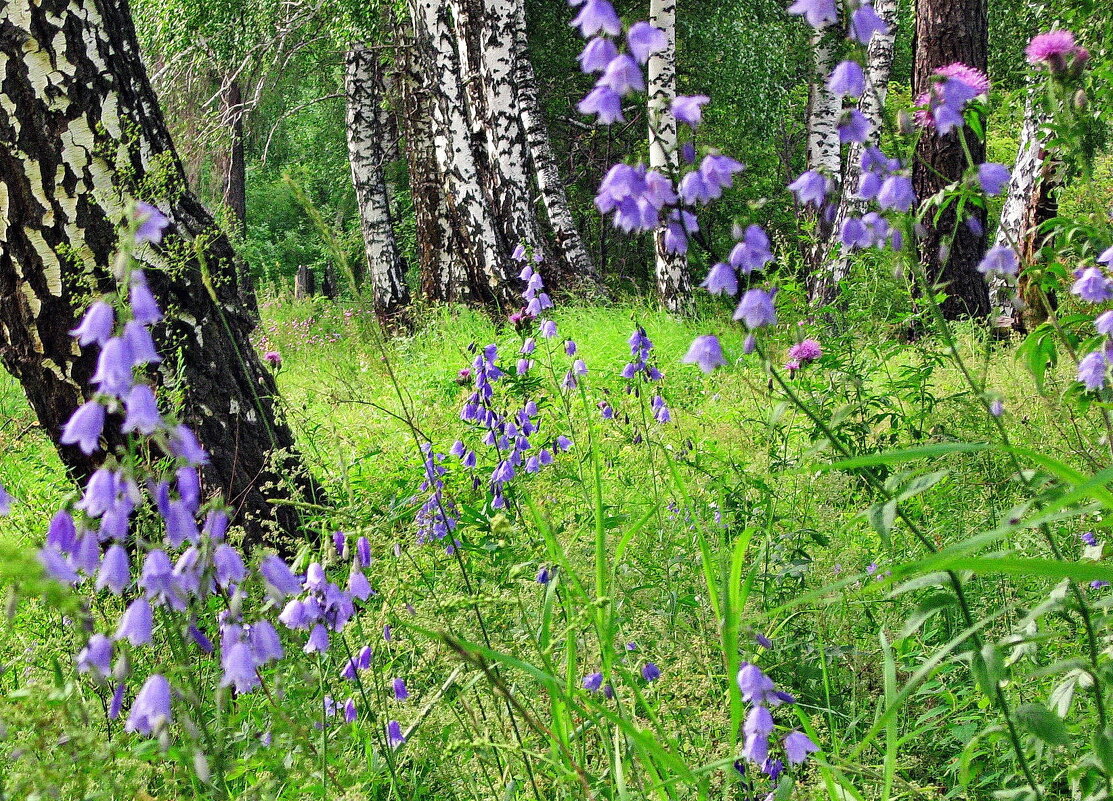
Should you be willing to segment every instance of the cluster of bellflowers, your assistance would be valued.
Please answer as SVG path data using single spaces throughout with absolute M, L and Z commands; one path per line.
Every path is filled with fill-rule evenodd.
M 756 665 L 744 662 L 738 671 L 736 679 L 743 701 L 751 706 L 743 724 L 744 741 L 742 759 L 736 763 L 736 769 L 744 775 L 746 763 L 753 764 L 773 782 L 777 781 L 785 769 L 785 760 L 791 765 L 796 766 L 805 762 L 809 754 L 820 750 L 805 733 L 795 730 L 790 731 L 778 741 L 783 760 L 776 753 L 777 742 L 774 737 L 776 726 L 771 710 L 785 704 L 792 704 L 796 701 L 791 694 L 777 689 L 772 679 Z M 758 642 L 769 643 L 767 639 L 760 637 Z
M 626 392 L 640 398 L 644 387 L 651 391 L 650 408 L 655 422 L 662 424 L 671 422 L 671 412 L 661 392 L 660 383 L 664 376 L 652 359 L 654 345 L 643 327 L 638 326 L 628 340 L 632 360 L 624 366 L 620 376 L 627 380 Z M 608 407 L 602 409 L 604 418 L 608 416 Z
M 1082 357 L 1078 366 L 1077 377 L 1087 391 L 1098 391 L 1110 385 L 1110 369 L 1113 364 L 1113 309 L 1099 313 L 1094 322 L 1096 332 L 1102 339 L 1100 347 Z M 1077 270 L 1071 292 L 1084 301 L 1093 304 L 1101 304 L 1113 299 L 1113 280 L 1107 275 L 1106 270 L 1113 268 L 1113 246 L 1096 257 L 1097 265 Z
M 493 343 L 481 348 L 472 343 L 469 350 L 474 357 L 470 367 L 460 371 L 461 382 L 472 383 L 472 389 L 460 412 L 460 419 L 470 425 L 474 435 L 456 440 L 449 452 L 471 474 L 474 491 L 486 487 L 490 494 L 492 509 L 506 508 L 509 485 L 521 474 L 535 474 L 554 463 L 556 455 L 572 449 L 573 441 L 563 434 L 551 439 L 542 437 L 540 408 L 536 400 L 528 399 L 523 403 L 512 402 L 513 392 L 496 392 L 496 385 L 508 379 L 509 373 L 499 366 L 500 346 Z M 530 260 L 523 245 L 518 245 L 512 256 L 521 266 L 520 278 L 524 283 L 522 308 L 509 316 L 509 321 L 523 336 L 513 373 L 520 378 L 528 376 L 537 365 L 538 338 L 550 344 L 558 337 L 556 323 L 540 316 L 554 305 L 546 293 L 540 270 L 541 254 Z M 443 495 L 445 467 L 440 463 L 443 458 L 426 450 L 426 481 L 421 489 L 433 491 L 419 514 L 419 522 L 433 538 L 442 539 L 455 527 L 455 521 L 445 514 Z M 587 374 L 586 364 L 577 355 L 578 347 L 572 339 L 563 343 L 563 351 L 572 361 L 561 382 L 562 390 L 575 390 L 581 377 Z M 481 463 L 478 453 L 482 448 L 487 455 Z M 546 345 L 550 358 L 553 347 Z
M 358 539 L 345 589 L 329 581 L 320 562 L 311 563 L 305 575 L 296 575 L 281 557 L 269 554 L 259 564 L 254 582 L 242 553 L 225 539 L 230 518 L 218 499 L 203 503 L 199 471 L 210 459 L 192 431 L 161 411 L 145 369 L 160 361 L 149 328 L 164 318 L 143 274 L 125 249 L 116 265 L 116 279 L 127 291 L 93 301 L 73 334 L 80 346 L 99 348 L 91 399 L 78 408 L 63 428 L 61 440 L 90 456 L 101 454 L 110 427 L 117 427 L 124 445 L 103 455 L 102 466 L 92 474 L 79 496 L 53 516 L 38 556 L 48 577 L 82 591 L 89 602 L 98 595 L 119 597 L 124 611 L 105 631 L 98 631 L 95 618 L 88 612 L 73 620 L 85 643 L 76 656 L 76 667 L 106 693 L 110 720 L 126 714 L 125 730 L 169 742 L 176 698 L 186 696 L 161 672 L 150 674 L 130 697 L 131 665 L 138 649 L 151 647 L 157 636 L 167 639 L 174 652 L 213 658 L 220 666 L 220 685 L 242 695 L 260 687 L 264 668 L 287 658 L 286 648 L 270 616 L 292 631 L 305 631 L 304 652 L 318 655 L 328 651 L 330 635 L 342 632 L 372 591 L 364 571 L 370 563 L 370 546 L 365 538 Z M 132 246 L 159 243 L 168 221 L 155 207 L 140 203 L 136 207 Z M 138 512 L 147 505 L 158 519 L 157 530 L 132 528 Z M 340 556 L 347 555 L 344 535 L 338 532 L 334 540 Z M 250 587 L 263 587 L 265 595 L 251 604 Z M 190 729 L 188 706 L 179 704 L 185 729 Z M 249 605 L 260 610 L 254 620 L 244 613 Z

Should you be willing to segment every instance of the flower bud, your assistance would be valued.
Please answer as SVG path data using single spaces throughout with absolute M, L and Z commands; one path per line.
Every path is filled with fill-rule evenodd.
M 915 132 L 915 125 L 913 115 L 906 110 L 901 110 L 898 115 L 898 129 L 903 136 L 912 136 Z
M 1076 110 L 1082 111 L 1087 108 L 1089 101 L 1087 93 L 1084 89 L 1080 89 L 1073 95 L 1073 104 Z
M 208 760 L 202 751 L 195 751 L 193 760 L 195 772 L 200 780 L 206 784 L 210 782 L 210 772 Z

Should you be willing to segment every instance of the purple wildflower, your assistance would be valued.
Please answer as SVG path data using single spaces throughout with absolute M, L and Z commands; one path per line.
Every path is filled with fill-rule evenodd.
M 115 315 L 111 306 L 103 301 L 97 301 L 90 305 L 78 326 L 68 333 L 77 338 L 79 343 L 84 346 L 94 343 L 103 346 L 111 336 L 114 328 Z
M 125 727 L 126 731 L 149 735 L 158 733 L 170 723 L 171 716 L 170 703 L 170 685 L 166 678 L 158 674 L 153 674 L 147 679 L 134 701 L 129 718 Z
M 400 701 L 404 701 L 408 699 L 410 694 L 402 678 L 394 678 L 392 682 L 392 688 L 395 700 Z
M 161 241 L 164 231 L 169 225 L 169 220 L 161 211 L 152 205 L 144 202 L 137 202 L 136 207 L 136 219 L 138 223 L 135 233 L 135 243 L 141 244 L 146 242 L 156 244 Z
M 1076 280 L 1072 286 L 1070 291 L 1086 301 L 1093 303 L 1101 303 L 1113 299 L 1113 282 L 1109 281 L 1101 270 L 1095 266 L 1076 273 Z
M 720 342 L 715 335 L 704 335 L 696 338 L 681 361 L 690 364 L 697 364 L 703 372 L 710 373 L 717 367 L 726 365 L 727 361 L 723 354 Z
M 1010 172 L 1004 165 L 995 163 L 982 163 L 977 170 L 977 179 L 983 191 L 990 196 L 999 195 L 1010 178 Z
M 865 90 L 865 77 L 861 65 L 851 59 L 839 63 L 829 76 L 827 84 L 828 90 L 839 99 L 848 96 L 855 98 L 861 97 Z
M 775 325 L 777 320 L 773 302 L 773 294 L 761 289 L 755 288 L 747 291 L 743 296 L 733 316 L 737 320 L 742 320 L 748 329 Z
M 627 45 L 630 51 L 640 64 L 646 64 L 652 54 L 662 51 L 668 46 L 668 37 L 664 31 L 644 21 L 639 21 L 631 26 L 627 33 Z
M 597 37 L 589 40 L 578 57 L 581 67 L 581 71 L 585 73 L 603 72 L 611 61 L 618 56 L 618 50 L 612 40 L 604 37 Z M 523 260 L 525 255 L 523 247 L 521 256 L 514 256 L 518 260 Z
M 611 3 L 606 0 L 586 0 L 578 15 L 569 25 L 580 29 L 581 36 L 588 38 L 602 32 L 612 36 L 618 36 L 622 31 L 622 25 Z
M 808 753 L 820 750 L 804 733 L 796 731 L 792 731 L 783 739 L 783 744 L 787 758 L 791 764 L 802 764 L 807 758 Z
M 1107 354 L 1103 351 L 1096 351 L 1088 354 L 1080 360 L 1077 375 L 1078 379 L 1089 391 L 1095 391 L 1105 386 L 1109 361 Z
M 105 408 L 95 401 L 89 401 L 80 406 L 73 414 L 63 428 L 61 439 L 62 444 L 77 445 L 84 454 L 90 455 L 98 449 L 100 436 L 102 432 L 105 420 Z
M 981 273 L 987 275 L 997 274 L 1002 275 L 1016 275 L 1018 268 L 1017 258 L 1014 250 L 1010 247 L 1002 245 L 995 245 L 989 249 L 976 269 Z
M 824 203 L 829 186 L 827 178 L 820 173 L 813 170 L 809 170 L 802 174 L 792 183 L 788 187 L 795 195 L 799 204 L 804 205 L 811 203 L 818 207 Z
M 719 262 L 712 266 L 705 280 L 702 284 L 710 294 L 725 294 L 733 296 L 737 293 L 738 287 L 737 275 L 733 267 L 725 263 Z
M 603 680 L 603 676 L 601 672 L 596 672 L 587 675 L 583 678 L 582 683 L 583 688 L 588 691 L 593 693 L 599 691 L 602 685 Z
M 804 16 L 808 24 L 817 29 L 821 29 L 837 21 L 838 13 L 835 0 L 796 0 L 787 10 L 788 14 Z
M 886 35 L 889 31 L 889 26 L 878 16 L 873 7 L 872 3 L 864 2 L 851 14 L 850 30 L 851 38 L 867 46 L 875 34 Z
M 674 116 L 677 120 L 690 126 L 693 130 L 698 127 L 702 119 L 702 107 L 711 99 L 705 95 L 685 96 L 680 94 L 672 102 L 671 109 Z
M 396 749 L 405 743 L 406 739 L 402 731 L 399 721 L 391 720 L 387 726 L 387 737 L 389 746 L 393 749 Z
M 644 680 L 648 682 L 656 681 L 661 676 L 661 669 L 654 662 L 647 662 L 642 668 L 641 673 Z

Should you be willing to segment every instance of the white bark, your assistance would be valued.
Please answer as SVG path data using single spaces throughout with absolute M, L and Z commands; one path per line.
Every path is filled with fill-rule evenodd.
M 513 247 L 520 243 L 532 249 L 540 248 L 541 239 L 529 181 L 529 165 L 525 133 L 520 115 L 515 83 L 514 22 L 512 0 L 485 3 L 480 0 L 453 0 L 460 63 L 465 66 L 463 80 L 469 91 L 469 113 L 474 139 L 485 147 L 485 162 L 480 174 L 487 179 L 486 188 L 494 216 L 507 244 Z
M 498 233 L 496 224 L 484 194 L 471 136 L 465 95 L 461 81 L 461 70 L 447 2 L 443 0 L 410 0 L 418 36 L 426 39 L 431 49 L 431 79 L 436 100 L 433 113 L 435 145 L 439 164 L 445 178 L 446 193 L 463 222 L 462 240 L 458 239 L 462 255 L 471 273 L 485 282 L 489 294 L 495 299 L 513 303 L 514 293 L 508 250 Z
M 678 171 L 678 147 L 677 122 L 670 108 L 676 92 L 675 55 L 675 26 L 676 0 L 650 0 L 649 23 L 666 33 L 667 46 L 651 56 L 648 63 L 648 88 L 649 152 L 650 167 L 674 178 Z M 661 301 L 670 312 L 683 312 L 689 307 L 691 290 L 685 255 L 670 253 L 665 247 L 665 226 L 661 225 L 654 233 L 656 282 Z
M 525 131 L 536 184 L 549 221 L 566 274 L 575 280 L 589 279 L 598 283 L 601 279 L 574 221 L 554 155 L 538 95 L 536 77 L 529 57 L 524 0 L 509 0 L 514 6 L 514 41 L 517 95 L 521 120 Z
M 840 169 L 836 166 L 836 175 L 841 175 L 842 196 L 828 235 L 819 245 L 825 257 L 816 263 L 817 275 L 811 280 L 809 295 L 812 305 L 824 305 L 834 299 L 839 283 L 848 276 L 850 267 L 849 255 L 838 243 L 837 238 L 843 223 L 848 218 L 862 214 L 867 205 L 855 195 L 859 183 L 861 158 L 866 147 L 878 145 L 884 120 L 883 112 L 892 65 L 897 19 L 897 0 L 874 0 L 875 12 L 890 26 L 887 34 L 875 34 L 868 43 L 866 69 L 867 87 L 858 107 L 871 125 L 871 131 L 865 144 L 853 143 L 848 147 L 846 157 Z M 837 116 L 835 138 L 837 144 Z
M 1018 152 L 1012 173 L 994 244 L 1014 247 L 1019 255 L 1023 250 L 1021 244 L 1030 233 L 1026 228 L 1033 194 L 1039 191 L 1038 184 L 1044 163 L 1044 130 L 1047 120 L 1034 103 L 1034 96 L 1031 90 L 1027 96 L 1024 121 L 1021 131 Z M 1011 287 L 1003 277 L 995 276 L 990 282 L 991 318 L 997 328 L 1012 328 L 1017 325 L 1019 310 L 1016 301 L 1015 285 Z
M 405 280 L 405 264 L 395 240 L 386 182 L 383 170 L 385 156 L 384 143 L 387 132 L 382 127 L 383 118 L 377 58 L 374 52 L 360 45 L 353 45 L 348 52 L 345 64 L 345 88 L 347 108 L 347 138 L 350 167 L 357 200 L 365 249 L 369 282 L 372 288 L 375 312 L 381 317 L 390 317 L 409 304 L 409 295 Z

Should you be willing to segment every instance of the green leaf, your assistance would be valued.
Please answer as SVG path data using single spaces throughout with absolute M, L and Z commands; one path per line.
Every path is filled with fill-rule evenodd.
M 1096 757 L 1106 775 L 1113 775 L 1113 726 L 1108 726 L 1103 730 L 1094 733 L 1093 748 Z
M 897 504 L 896 500 L 892 499 L 882 504 L 876 504 L 871 507 L 868 512 L 870 522 L 885 544 L 889 544 L 891 530 L 896 516 Z
M 1070 744 L 1070 736 L 1063 721 L 1043 705 L 1035 703 L 1028 703 L 1017 708 L 1015 714 L 1018 721 L 1040 739 L 1052 745 L 1064 746 Z

